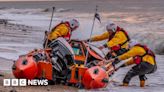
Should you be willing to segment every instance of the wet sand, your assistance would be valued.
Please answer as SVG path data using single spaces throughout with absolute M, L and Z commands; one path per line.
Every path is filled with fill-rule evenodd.
M 61 85 L 63 84 L 59 85 L 55 85 L 41 86 L 32 86 L 20 87 L 22 86 L 14 87 L 6 87 L 2 86 L 3 84 L 3 79 L 5 78 L 6 79 L 10 79 L 15 77 L 11 74 L 13 73 L 6 72 L 2 71 L 4 72 L 0 71 L 0 74 L 5 75 L 3 76 L 4 77 L 0 76 L 0 92 L 76 92 L 79 90 L 77 88 L 69 86 Z

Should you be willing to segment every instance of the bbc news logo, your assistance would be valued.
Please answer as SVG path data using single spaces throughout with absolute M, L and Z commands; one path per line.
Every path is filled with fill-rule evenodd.
M 35 86 L 39 85 L 43 86 L 47 86 L 48 84 L 48 80 L 46 79 L 42 80 L 36 79 L 31 80 L 23 79 L 4 79 L 3 82 L 3 86 L 29 86 L 27 85 Z

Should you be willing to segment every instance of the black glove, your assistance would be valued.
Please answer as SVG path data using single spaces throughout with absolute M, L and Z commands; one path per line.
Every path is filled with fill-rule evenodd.
M 119 68 L 125 67 L 126 65 L 127 64 L 122 64 Z
M 88 39 L 86 41 L 88 42 L 92 40 Z
M 107 44 L 102 45 L 106 48 L 108 47 Z
M 114 60 L 115 61 L 111 63 L 114 65 L 117 64 L 121 61 L 116 57 Z
M 87 39 L 82 41 L 86 42 L 89 42 L 91 40 L 89 39 Z
M 115 68 L 115 71 L 119 70 L 121 68 L 126 66 L 127 65 L 123 64 L 117 68 Z

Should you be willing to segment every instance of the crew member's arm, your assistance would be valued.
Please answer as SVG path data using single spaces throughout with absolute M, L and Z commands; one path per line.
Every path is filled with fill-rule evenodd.
M 110 35 L 109 32 L 106 32 L 100 35 L 95 36 L 91 38 L 91 41 L 101 41 L 109 38 Z
M 134 64 L 134 62 L 133 58 L 130 58 L 128 61 L 117 68 L 116 67 L 116 71 L 120 68 L 128 66 Z
M 49 40 L 53 40 L 59 37 L 61 37 L 65 35 L 67 35 L 67 34 L 69 31 L 68 27 L 63 24 L 59 26 L 54 30 L 52 30 L 48 36 Z
M 133 58 L 129 59 L 125 64 L 124 62 L 125 66 L 128 66 L 136 63 L 134 62 Z
M 133 46 L 130 50 L 123 54 L 119 56 L 118 57 L 119 60 L 123 60 L 127 59 L 131 57 L 134 57 L 138 55 L 141 56 L 145 54 L 146 53 L 144 49 L 141 47 L 137 46 Z

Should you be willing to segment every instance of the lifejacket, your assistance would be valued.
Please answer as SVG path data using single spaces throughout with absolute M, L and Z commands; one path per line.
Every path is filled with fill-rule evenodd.
M 155 59 L 155 55 L 147 46 L 139 44 L 134 45 L 137 46 L 144 48 L 144 49 L 146 52 L 144 55 L 140 56 L 138 55 L 134 57 L 134 61 L 137 65 L 138 64 L 142 61 L 142 58 L 146 55 L 150 55 L 154 57 Z
M 59 25 L 64 24 L 69 28 L 69 32 L 64 36 L 61 37 L 65 38 L 68 42 L 70 39 L 72 34 L 70 33 L 72 33 L 70 27 L 70 26 L 68 22 L 62 22 L 60 23 L 53 28 L 52 30 L 55 30 Z
M 70 31 L 67 33 L 68 34 L 62 37 L 65 38 L 68 42 L 70 40 L 71 36 L 72 35 Z
M 138 64 L 140 64 L 141 60 L 142 62 L 142 57 L 138 55 L 133 58 L 135 63 Z
M 141 64 L 139 63 L 142 62 L 142 58 L 146 55 L 150 55 L 154 57 L 155 60 L 155 55 L 147 46 L 139 44 L 134 45 L 137 46 L 139 46 L 143 48 L 145 48 L 143 49 L 147 52 L 145 54 L 141 56 L 139 55 L 138 55 L 133 58 L 135 63 L 137 64 Z M 155 65 L 154 69 L 149 73 L 152 73 L 156 71 L 157 67 L 156 62 L 155 61 Z
M 147 52 L 145 54 L 140 57 L 144 57 L 146 55 L 150 55 L 154 57 L 155 59 L 155 53 L 154 55 L 153 51 L 150 50 L 147 46 L 139 44 L 134 45 L 137 46 L 139 46 L 143 48 L 145 48 L 143 49 Z
M 118 26 L 116 31 L 116 32 L 115 32 L 109 36 L 108 42 L 109 41 L 114 37 L 117 32 L 122 31 L 125 35 L 126 35 L 127 39 L 124 43 L 120 44 L 117 45 L 112 47 L 111 49 L 114 51 L 119 51 L 123 45 L 127 43 L 129 40 L 130 42 L 130 38 L 125 30 L 119 27 Z

